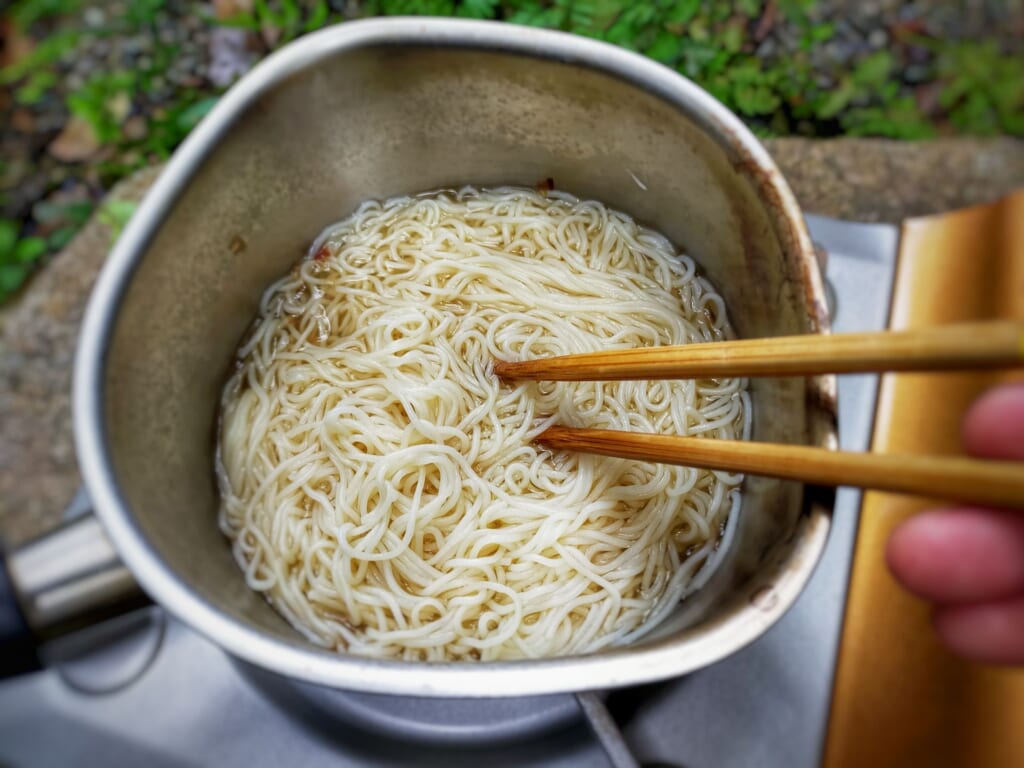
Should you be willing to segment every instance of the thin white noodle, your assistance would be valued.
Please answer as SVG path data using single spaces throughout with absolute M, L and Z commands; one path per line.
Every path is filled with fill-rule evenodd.
M 635 639 L 661 621 L 686 593 L 720 541 L 730 510 L 738 510 L 740 475 L 539 449 L 531 440 L 551 423 L 725 438 L 746 437 L 750 408 L 744 380 L 502 384 L 489 371 L 489 361 L 716 339 L 730 336 L 723 300 L 666 238 L 597 202 L 515 188 L 465 189 L 370 202 L 317 238 L 310 255 L 266 291 L 250 337 L 240 346 L 238 370 L 223 390 L 217 471 L 222 500 L 219 520 L 251 587 L 262 592 L 296 628 L 316 643 L 362 655 L 420 660 L 497 659 L 587 653 Z

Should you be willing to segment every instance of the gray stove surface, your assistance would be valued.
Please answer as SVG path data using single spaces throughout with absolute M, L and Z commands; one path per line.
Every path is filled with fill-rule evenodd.
M 189 766 L 382 766 L 396 765 L 481 766 L 607 766 L 609 759 L 582 719 L 524 741 L 472 748 L 411 743 L 352 726 L 288 684 L 234 662 L 216 648 L 155 608 L 116 629 L 117 642 L 85 643 L 94 649 L 86 653 L 56 650 L 65 660 L 43 672 L 0 684 L 0 766 L 107 766 L 114 768 Z M 606 701 L 637 761 L 693 768 L 810 767 L 820 765 L 860 499 L 860 493 L 846 488 L 838 492 L 833 530 L 823 559 L 806 591 L 785 617 L 756 643 L 710 668 L 674 681 L 613 692 Z M 827 274 L 836 299 L 834 326 L 837 331 L 884 329 L 888 313 L 898 237 L 896 226 L 855 224 L 808 216 L 812 236 L 829 254 Z M 877 377 L 860 375 L 840 379 L 840 443 L 847 450 L 867 450 L 873 418 Z M 576 705 L 572 697 L 555 697 L 547 704 L 558 714 Z M 437 700 L 434 715 L 445 710 L 445 700 Z

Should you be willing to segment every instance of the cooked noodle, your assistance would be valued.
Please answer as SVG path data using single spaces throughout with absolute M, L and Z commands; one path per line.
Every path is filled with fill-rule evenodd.
M 238 369 L 223 392 L 218 467 L 222 501 L 220 521 L 251 588 L 261 591 L 296 628 L 317 643 L 362 655 L 423 660 L 494 659 L 586 653 L 634 639 L 658 623 L 691 588 L 739 502 L 739 475 L 548 450 L 531 443 L 551 423 L 727 438 L 745 437 L 749 405 L 743 380 L 503 384 L 490 373 L 490 361 L 717 339 L 730 335 L 723 300 L 665 238 L 597 202 L 515 188 L 465 189 L 363 204 L 353 215 L 324 232 L 305 259 L 264 293 L 254 330 L 240 348 Z

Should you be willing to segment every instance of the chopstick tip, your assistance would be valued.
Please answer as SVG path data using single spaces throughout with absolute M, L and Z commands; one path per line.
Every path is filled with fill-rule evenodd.
M 497 359 L 495 359 L 492 364 L 492 372 L 499 378 L 504 378 L 508 377 L 514 364 L 510 362 Z
M 566 427 L 555 425 L 546 429 L 534 438 L 534 442 L 552 450 L 558 450 L 566 447 L 567 441 L 571 437 L 571 433 Z

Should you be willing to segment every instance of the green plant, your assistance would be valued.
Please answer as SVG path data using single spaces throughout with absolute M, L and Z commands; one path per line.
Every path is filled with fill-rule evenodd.
M 446 16 L 453 15 L 455 11 L 455 0 L 380 0 L 379 5 L 380 13 L 388 15 L 423 15 Z
M 59 83 L 59 75 L 50 68 L 34 70 L 25 78 L 25 82 L 15 90 L 14 95 L 17 102 L 23 105 L 30 105 L 38 103 L 52 89 Z
M 99 221 L 110 228 L 112 242 L 117 240 L 137 208 L 137 204 L 129 201 L 119 200 L 107 200 L 100 208 L 97 215 Z
M 151 25 L 155 23 L 159 14 L 164 8 L 167 0 L 133 0 L 127 3 L 124 15 L 124 19 L 131 27 L 139 28 Z
M 37 21 L 50 17 L 69 14 L 78 10 L 81 5 L 81 0 L 22 0 L 14 3 L 10 13 L 12 19 L 22 30 Z
M 789 97 L 794 116 L 799 119 L 809 119 L 821 126 L 834 121 L 843 132 L 853 135 L 870 135 L 909 139 L 925 138 L 934 135 L 934 129 L 922 113 L 913 98 L 900 93 L 901 86 L 897 78 L 895 59 L 889 51 L 882 50 L 865 56 L 831 88 L 823 88 L 815 83 L 813 73 L 808 71 L 802 79 L 805 86 L 799 98 Z
M 80 39 L 78 30 L 70 29 L 54 33 L 38 43 L 32 51 L 8 66 L 0 69 L 0 85 L 11 85 L 34 72 L 54 64 L 73 51 Z
M 646 3 L 621 0 L 371 0 L 360 4 L 362 15 L 447 15 L 502 20 L 512 23 L 558 29 L 601 39 L 641 53 L 688 76 L 744 118 L 758 133 L 865 134 L 918 139 L 936 134 L 937 114 L 927 114 L 898 76 L 896 58 L 886 49 L 857 61 L 847 73 L 821 75 L 820 60 L 809 55 L 835 36 L 837 27 L 823 16 L 819 0 L 775 0 L 776 25 L 786 25 L 798 38 L 800 51 L 767 60 L 757 56 L 754 35 L 768 7 L 762 0 L 654 0 Z M 933 41 L 941 72 L 957 70 L 941 97 L 952 124 L 964 132 L 987 133 L 999 130 L 1023 135 L 1020 58 L 1013 63 L 993 50 L 952 51 L 946 41 Z M 277 28 L 282 43 L 313 27 L 310 10 L 295 0 L 257 0 L 250 15 L 232 22 L 255 31 Z M 982 85 L 958 59 L 963 57 L 1005 73 Z M 325 11 L 316 21 L 327 22 L 330 14 Z
M 88 200 L 64 201 L 52 201 L 44 200 L 33 205 L 32 218 L 38 227 L 43 228 L 50 233 L 46 238 L 47 250 L 51 252 L 58 251 L 66 245 L 88 220 L 94 209 L 94 204 Z
M 34 236 L 20 238 L 20 227 L 18 223 L 8 219 L 0 219 L 0 302 L 18 289 L 33 269 L 33 264 L 47 252 L 47 244 L 43 238 Z
M 331 14 L 330 4 L 325 0 L 315 0 L 308 8 L 299 4 L 298 0 L 254 0 L 252 11 L 248 13 L 241 13 L 232 18 L 218 21 L 222 25 L 242 28 L 254 32 L 258 32 L 270 29 L 280 32 L 279 44 L 289 42 L 301 35 L 321 28 L 329 22 Z
M 66 245 L 88 220 L 94 208 L 93 202 L 86 200 L 64 202 L 41 201 L 33 206 L 32 219 L 29 229 L 46 233 L 27 235 L 19 223 L 9 219 L 0 219 L 0 304 L 17 290 L 46 255 L 57 252 Z
M 137 86 L 137 73 L 126 71 L 99 73 L 90 79 L 80 88 L 67 97 L 67 104 L 69 112 L 87 121 L 100 141 L 106 143 L 116 142 L 121 136 L 121 124 L 130 105 L 132 97 Z
M 191 90 L 180 94 L 178 99 L 167 107 L 160 109 L 151 116 L 146 137 L 135 145 L 144 152 L 152 155 L 159 159 L 166 159 L 177 146 L 217 102 L 218 96 L 204 96 L 197 91 Z
M 465 18 L 488 19 L 494 18 L 500 5 L 500 0 L 465 0 L 459 4 L 455 15 Z
M 935 45 L 938 76 L 943 85 L 939 100 L 940 105 L 948 112 L 951 122 L 964 132 L 987 135 L 1005 132 L 1014 135 L 1024 135 L 1024 60 L 1019 56 L 1003 55 L 993 42 L 961 42 Z

